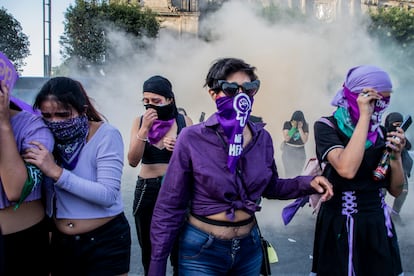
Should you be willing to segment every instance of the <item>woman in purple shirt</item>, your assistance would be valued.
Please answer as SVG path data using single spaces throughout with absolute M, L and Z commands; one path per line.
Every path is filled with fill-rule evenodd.
M 149 275 L 165 275 L 167 258 L 175 240 L 179 235 L 179 275 L 259 275 L 261 264 L 262 254 L 258 230 L 254 216 L 255 212 L 260 211 L 260 200 L 262 196 L 271 199 L 290 199 L 317 192 L 323 193 L 324 201 L 332 196 L 331 184 L 323 177 L 302 176 L 290 179 L 280 179 L 275 165 L 273 143 L 269 133 L 263 128 L 264 124 L 255 124 L 248 121 L 254 97 L 259 88 L 260 83 L 255 73 L 255 68 L 239 59 L 225 58 L 216 61 L 211 67 L 206 80 L 210 96 L 217 106 L 217 112 L 204 122 L 184 129 L 179 136 L 157 200 L 152 220 L 151 231 L 152 252 Z
M 32 142 L 40 149 L 28 151 L 25 156 L 26 160 L 38 166 L 52 181 L 51 185 L 52 193 L 48 201 L 53 203 L 55 228 L 52 234 L 52 275 L 98 275 L 102 276 L 127 275 L 129 270 L 131 241 L 129 224 L 124 214 L 121 193 L 121 180 L 123 165 L 123 144 L 122 137 L 119 131 L 104 120 L 101 114 L 96 111 L 82 85 L 77 81 L 64 77 L 57 77 L 51 79 L 42 87 L 35 100 L 34 106 L 40 108 L 45 123 L 51 129 L 56 141 L 53 155 L 38 142 Z
M 47 276 L 49 272 L 48 262 L 49 240 L 49 232 L 45 208 L 42 201 L 42 174 L 38 168 L 24 162 L 22 156 L 27 149 L 38 147 L 29 143 L 34 140 L 41 141 L 45 148 L 52 150 L 53 146 L 53 136 L 40 117 L 30 113 L 34 112 L 29 105 L 23 103 L 9 94 L 9 90 L 4 81 L 1 81 L 0 86 L 0 216 L 0 231 L 3 235 L 3 245 L 0 249 L 0 257 L 4 262 L 4 266 L 0 267 L 0 275 L 32 275 Z

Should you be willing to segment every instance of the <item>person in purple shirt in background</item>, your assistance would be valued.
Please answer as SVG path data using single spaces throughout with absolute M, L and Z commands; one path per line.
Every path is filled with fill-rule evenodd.
M 205 85 L 217 107 L 217 112 L 203 122 L 183 129 L 178 139 L 155 206 L 151 227 L 152 253 L 149 274 L 154 276 L 165 275 L 167 258 L 175 240 L 179 235 L 179 275 L 259 275 L 263 256 L 254 213 L 260 211 L 260 197 L 271 199 L 291 199 L 313 193 L 321 193 L 326 201 L 333 195 L 331 185 L 324 177 L 300 176 L 289 179 L 279 179 L 274 157 L 273 141 L 262 123 L 253 123 L 248 121 L 255 95 L 258 91 L 260 83 L 255 73 L 255 68 L 240 59 L 232 58 L 225 58 L 215 61 L 208 72 Z
M 32 142 L 38 149 L 28 151 L 24 156 L 26 161 L 38 166 L 44 174 L 51 179 L 51 196 L 47 201 L 53 204 L 55 228 L 52 234 L 51 244 L 52 248 L 52 275 L 97 275 L 102 276 L 127 275 L 129 270 L 131 244 L 130 227 L 123 211 L 124 207 L 121 196 L 121 180 L 124 156 L 123 140 L 119 131 L 104 120 L 102 115 L 96 111 L 83 87 L 79 82 L 67 77 L 55 77 L 46 82 L 36 97 L 34 107 L 39 108 L 46 124 L 52 132 L 56 141 L 54 155 L 39 142 Z
M 40 117 L 33 114 L 33 109 L 28 105 L 10 95 L 9 89 L 3 79 L 0 83 L 0 204 L 0 229 L 3 241 L 0 250 L 1 265 L 0 270 L 0 275 L 49 275 L 49 231 L 45 209 L 42 199 L 42 184 L 43 176 L 38 168 L 30 164 L 25 163 L 22 156 L 27 149 L 31 148 L 38 149 L 36 145 L 29 144 L 34 140 L 40 141 L 45 149 L 52 150 L 54 142 L 52 134 Z

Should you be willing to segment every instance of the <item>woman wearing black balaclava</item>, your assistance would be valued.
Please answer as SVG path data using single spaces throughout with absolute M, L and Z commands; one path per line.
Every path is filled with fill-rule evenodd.
M 146 110 L 143 115 L 135 118 L 132 126 L 128 156 L 129 164 L 134 168 L 141 162 L 141 168 L 138 177 L 133 205 L 133 211 L 138 238 L 142 253 L 142 263 L 147 276 L 151 253 L 150 232 L 150 227 L 153 211 L 163 177 L 165 173 L 172 154 L 177 136 L 183 127 L 193 124 L 190 118 L 178 113 L 175 101 L 175 98 L 170 81 L 162 76 L 153 76 L 144 82 L 143 87 L 143 96 L 142 100 Z
M 411 148 L 411 144 L 407 138 L 405 147 L 401 154 L 404 171 L 404 184 L 403 189 L 400 195 L 394 199 L 391 216 L 394 222 L 400 225 L 404 225 L 399 214 L 408 194 L 408 178 L 410 177 L 410 173 L 413 165 L 413 161 L 410 156 L 408 152 Z M 401 126 L 403 119 L 403 115 L 397 112 L 393 112 L 388 114 L 385 120 L 385 124 L 384 125 L 387 131 L 388 132 L 395 131 L 397 127 Z

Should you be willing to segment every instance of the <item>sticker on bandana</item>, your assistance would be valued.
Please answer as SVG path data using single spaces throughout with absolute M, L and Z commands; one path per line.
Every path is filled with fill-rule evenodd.
M 235 98 L 233 102 L 233 107 L 237 114 L 236 116 L 236 120 L 238 120 L 240 124 L 240 128 L 245 126 L 249 116 L 251 108 L 251 102 L 249 97 L 244 93 L 239 93 Z

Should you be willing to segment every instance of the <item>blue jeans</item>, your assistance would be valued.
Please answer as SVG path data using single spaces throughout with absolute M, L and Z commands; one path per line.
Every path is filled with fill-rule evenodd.
M 223 275 L 254 276 L 259 275 L 263 256 L 261 247 L 259 233 L 256 225 L 249 234 L 244 237 L 227 240 L 218 239 L 211 235 L 202 231 L 188 223 L 183 229 L 179 242 L 179 275 L 185 276 L 214 275 Z

